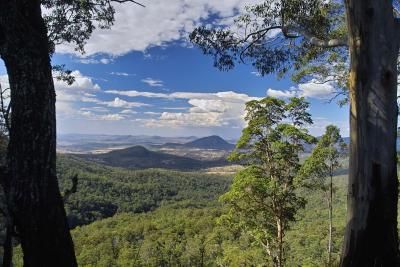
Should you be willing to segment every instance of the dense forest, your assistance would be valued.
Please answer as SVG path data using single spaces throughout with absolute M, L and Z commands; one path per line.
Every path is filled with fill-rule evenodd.
M 66 205 L 68 216 L 72 223 L 83 224 L 72 231 L 79 266 L 116 266 L 120 267 L 133 266 L 268 266 L 268 259 L 263 250 L 251 236 L 236 228 L 232 228 L 224 222 L 225 207 L 217 198 L 228 189 L 231 179 L 229 177 L 190 172 L 185 173 L 165 170 L 146 170 L 136 171 L 106 167 L 67 156 L 58 155 L 58 168 L 62 188 L 69 188 L 69 178 L 71 169 L 80 176 L 77 193 L 71 196 Z M 324 266 L 327 258 L 327 225 L 328 213 L 322 191 L 302 191 L 308 203 L 305 209 L 300 212 L 290 231 L 286 234 L 287 266 Z M 346 204 L 346 176 L 340 175 L 333 178 L 337 190 L 334 201 L 334 259 L 338 262 L 345 224 Z M 16 250 L 15 266 L 22 266 L 20 251 Z
M 71 177 L 78 175 L 78 189 L 76 193 L 71 195 L 66 203 L 66 208 L 70 225 L 73 229 L 77 225 L 87 224 L 96 220 L 112 216 L 117 213 L 126 212 L 146 212 L 154 210 L 159 207 L 169 205 L 183 208 L 188 207 L 203 207 L 209 205 L 210 200 L 214 200 L 228 189 L 232 177 L 189 172 L 182 172 L 158 169 L 138 170 L 132 170 L 110 167 L 83 160 L 72 156 L 58 155 L 57 168 L 61 191 L 65 191 L 71 187 Z

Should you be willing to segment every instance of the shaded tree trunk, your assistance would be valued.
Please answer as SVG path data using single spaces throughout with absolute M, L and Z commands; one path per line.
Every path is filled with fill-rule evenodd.
M 397 93 L 397 81 L 396 66 L 398 50 L 398 27 L 392 12 L 392 1 L 386 0 L 347 0 L 346 5 L 351 63 L 350 78 L 350 129 L 351 133 L 350 156 L 350 170 L 348 200 L 348 219 L 344 245 L 342 251 L 341 266 L 363 267 L 374 266 L 399 266 L 397 219 L 398 183 L 396 165 Z
M 5 240 L 3 246 L 3 256 L 2 267 L 11 267 L 12 265 L 13 248 L 12 239 L 12 230 L 13 226 L 8 223 L 7 224 L 6 231 L 6 235 Z
M 41 5 L 39 0 L 18 0 L 14 1 L 0 0 L 0 54 L 5 63 L 9 78 L 11 90 L 11 126 L 8 153 L 9 180 L 7 181 L 8 187 L 6 191 L 9 209 L 21 241 L 24 258 L 24 266 L 41 267 L 66 267 L 77 266 L 73 246 L 59 189 L 56 174 L 56 131 L 55 108 L 55 94 L 50 61 L 47 31 L 41 15 Z

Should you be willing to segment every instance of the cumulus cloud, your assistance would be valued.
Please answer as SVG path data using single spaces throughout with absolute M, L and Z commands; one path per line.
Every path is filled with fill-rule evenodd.
M 68 85 L 68 84 L 62 81 L 60 81 L 56 79 L 54 81 L 55 88 L 59 91 L 63 91 L 71 93 L 93 92 L 98 91 L 101 89 L 99 85 L 93 82 L 93 78 L 82 75 L 80 71 L 76 70 L 71 73 L 71 75 L 75 77 L 75 81 L 72 85 Z
M 84 109 L 80 109 L 78 113 L 83 117 L 89 120 L 95 120 L 114 121 L 118 121 L 126 119 L 124 118 L 126 117 L 122 115 L 117 113 L 118 114 L 110 114 L 100 115 L 96 113 L 89 110 Z
M 228 18 L 219 22 L 222 23 L 230 23 L 234 20 L 230 19 L 233 16 L 246 5 L 260 2 L 256 0 L 226 0 L 222 1 L 208 0 L 198 0 L 194 1 L 180 0 L 168 0 L 168 4 L 163 0 L 145 0 L 146 9 L 132 3 L 118 4 L 114 5 L 116 10 L 115 21 L 114 25 L 111 30 L 96 29 L 85 47 L 87 57 L 99 53 L 106 53 L 112 55 L 122 55 L 132 51 L 144 51 L 152 46 L 161 46 L 168 42 L 181 40 L 186 38 L 188 34 L 197 26 L 211 17 L 216 14 L 221 18 Z M 66 53 L 77 53 L 72 46 L 66 44 L 57 46 L 57 52 Z
M 140 107 L 151 106 L 151 105 L 139 102 L 130 102 L 117 97 L 112 101 L 99 101 L 96 103 L 100 104 L 105 105 L 109 107 L 118 108 L 127 108 Z
M 190 106 L 189 108 L 183 107 L 167 107 L 162 109 L 167 110 L 172 110 L 180 112 L 172 112 L 166 111 L 161 113 L 147 112 L 146 114 L 160 116 L 157 118 L 140 120 L 148 127 L 220 127 L 225 126 L 239 128 L 244 125 L 244 113 L 245 103 L 256 98 L 243 94 L 231 91 L 211 93 L 177 92 L 168 94 L 136 91 L 123 91 L 111 90 L 106 93 L 135 97 L 162 98 L 171 100 L 176 99 L 185 99 Z M 184 112 L 179 110 L 185 110 Z
M 308 83 L 300 84 L 298 86 L 302 96 L 307 97 L 320 99 L 324 99 L 332 97 L 335 91 L 335 90 L 334 86 L 330 83 L 326 83 L 322 84 L 316 83 L 312 81 Z
M 75 78 L 75 82 L 71 85 L 69 85 L 65 82 L 54 79 L 54 83 L 56 91 L 57 99 L 56 105 L 57 109 L 57 114 L 64 117 L 67 116 L 72 116 L 77 113 L 76 109 L 73 107 L 73 103 L 78 102 L 95 103 L 98 101 L 94 94 L 100 91 L 101 89 L 99 85 L 95 83 L 91 77 L 88 77 L 76 70 L 71 73 Z
M 294 96 L 302 97 L 320 99 L 329 99 L 333 97 L 335 93 L 335 86 L 331 83 L 326 83 L 322 84 L 312 80 L 311 82 L 299 84 L 297 88 L 293 87 L 288 90 L 276 90 L 271 88 L 267 90 L 267 95 L 269 96 L 283 98 L 296 97 Z

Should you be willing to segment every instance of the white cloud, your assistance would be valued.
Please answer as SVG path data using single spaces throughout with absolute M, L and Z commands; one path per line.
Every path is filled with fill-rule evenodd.
M 144 78 L 146 79 L 142 79 L 141 81 L 152 87 L 162 87 L 164 86 L 163 81 L 155 79 L 149 78 Z
M 68 117 L 73 116 L 77 114 L 77 111 L 73 104 L 77 102 L 96 103 L 98 101 L 95 95 L 95 93 L 99 92 L 101 89 L 99 85 L 95 83 L 91 77 L 84 76 L 83 74 L 76 70 L 71 73 L 75 77 L 75 81 L 71 86 L 64 82 L 54 79 L 54 83 L 56 91 L 57 99 L 56 105 L 57 111 L 58 116 L 64 117 Z
M 62 81 L 55 79 L 54 82 L 56 90 L 74 93 L 74 91 L 78 93 L 91 91 L 92 92 L 98 91 L 101 89 L 99 85 L 93 82 L 93 78 L 85 76 L 80 73 L 80 71 L 76 70 L 71 73 L 71 75 L 75 77 L 75 81 L 72 85 L 68 85 L 68 84 Z
M 130 74 L 125 72 L 111 72 L 110 75 L 121 76 L 134 76 L 134 74 Z
M 125 117 L 119 114 L 106 114 L 108 115 L 104 115 L 100 116 L 100 119 L 103 120 L 115 121 L 119 121 L 125 119 Z
M 117 121 L 124 120 L 125 118 L 125 116 L 118 114 L 111 114 L 99 115 L 89 110 L 82 109 L 78 111 L 78 113 L 79 115 L 89 120 L 96 120 L 113 121 Z
M 307 97 L 321 99 L 325 99 L 330 98 L 334 95 L 335 90 L 334 86 L 330 83 L 319 84 L 314 82 L 315 81 L 312 81 L 308 83 L 300 84 L 298 86 L 302 96 Z
M 120 112 L 122 114 L 137 114 L 137 112 L 133 110 L 129 109 L 125 109 Z
M 161 93 L 146 92 L 134 91 L 136 90 L 127 91 L 111 90 L 107 90 L 109 91 L 105 91 L 105 93 L 121 95 L 124 96 L 135 97 L 139 96 L 153 98 L 151 97 L 158 98 L 169 98 L 167 94 Z
M 95 59 L 93 58 L 82 58 L 78 60 L 80 63 L 85 64 L 109 64 L 113 62 L 113 60 L 108 58 Z
M 296 90 L 275 90 L 270 88 L 270 89 L 267 90 L 267 95 L 273 97 L 282 98 L 286 98 L 293 97 L 298 95 Z
M 143 51 L 152 46 L 161 46 L 168 42 L 185 39 L 191 31 L 203 21 L 209 19 L 212 15 L 217 14 L 221 17 L 228 18 L 236 14 L 237 9 L 243 9 L 245 5 L 260 2 L 257 0 L 226 0 L 222 1 L 210 0 L 198 0 L 194 1 L 182 0 L 168 0 L 167 5 L 165 0 L 147 0 L 142 2 L 146 5 L 146 9 L 131 3 L 119 4 L 115 4 L 116 13 L 115 18 L 116 20 L 111 30 L 101 29 L 96 29 L 86 46 L 86 55 L 90 56 L 99 53 L 106 53 L 112 55 L 122 55 L 132 51 Z M 75 53 L 74 48 L 65 44 L 57 47 L 57 52 L 66 53 Z
M 267 95 L 269 96 L 283 98 L 295 97 L 295 96 L 325 100 L 333 97 L 335 93 L 335 86 L 331 83 L 318 83 L 313 80 L 312 81 L 298 85 L 298 88 L 293 87 L 288 90 L 276 90 L 271 88 L 267 90 Z
M 104 92 L 106 93 L 113 94 L 132 97 L 137 97 L 139 96 L 144 97 L 155 98 L 178 99 L 192 99 L 227 100 L 231 102 L 246 102 L 255 99 L 254 97 L 251 97 L 246 94 L 237 93 L 233 91 L 229 91 L 213 93 L 207 93 L 185 92 L 163 93 L 158 93 L 133 90 L 129 91 L 109 90 Z
M 183 99 L 187 100 L 190 107 L 161 107 L 161 109 L 174 111 L 185 110 L 185 112 L 164 112 L 157 118 L 148 120 L 144 119 L 141 121 L 150 127 L 220 127 L 224 126 L 237 127 L 242 127 L 244 124 L 244 113 L 245 103 L 258 98 L 248 96 L 247 94 L 243 94 L 232 91 L 219 92 L 213 93 L 178 92 L 168 94 L 164 93 L 160 93 L 133 91 L 126 91 L 110 90 L 105 93 L 136 97 L 161 98 L 173 100 L 176 99 Z
M 112 101 L 99 101 L 96 103 L 101 104 L 109 106 L 107 107 L 120 108 L 125 108 L 140 107 L 151 106 L 151 105 L 139 102 L 132 102 L 126 101 L 117 97 Z
M 7 88 L 9 88 L 9 84 L 8 75 L 0 75 L 0 83 L 3 90 Z

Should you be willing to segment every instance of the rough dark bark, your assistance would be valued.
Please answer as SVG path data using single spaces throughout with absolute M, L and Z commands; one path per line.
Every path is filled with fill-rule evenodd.
M 7 223 L 6 231 L 6 235 L 5 240 L 3 246 L 3 256 L 2 267 L 12 267 L 13 246 L 12 241 L 12 225 L 8 224 Z
M 398 184 L 396 165 L 397 93 L 397 79 L 396 68 L 398 49 L 398 36 L 396 23 L 392 11 L 392 1 L 386 0 L 347 0 L 346 5 L 349 34 L 349 44 L 351 60 L 350 81 L 350 132 L 351 137 L 350 152 L 350 170 L 348 200 L 348 220 L 341 261 L 341 266 L 345 267 L 392 266 L 399 266 L 397 218 Z
M 20 239 L 24 257 L 24 266 L 41 267 L 66 267 L 77 266 L 74 251 L 72 239 L 70 235 L 62 199 L 59 190 L 56 174 L 56 131 L 55 108 L 55 94 L 50 61 L 47 31 L 41 15 L 41 6 L 39 0 L 18 0 L 14 1 L 0 0 L 0 54 L 5 63 L 9 78 L 11 90 L 11 126 L 8 153 L 8 166 L 9 174 L 8 187 L 6 191 L 9 208 Z

